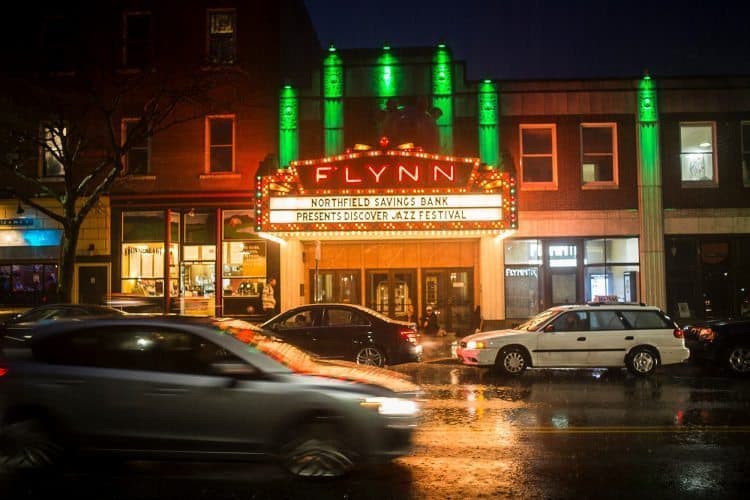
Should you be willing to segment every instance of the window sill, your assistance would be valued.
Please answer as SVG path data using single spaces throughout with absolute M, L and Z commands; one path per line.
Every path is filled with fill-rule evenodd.
M 208 173 L 200 174 L 199 178 L 202 180 L 211 180 L 213 179 L 218 180 L 239 180 L 243 177 L 240 173 L 230 172 L 224 173 Z
M 684 189 L 716 189 L 719 187 L 718 183 L 711 181 L 681 181 L 681 187 Z
M 615 190 L 619 189 L 619 185 L 612 183 L 587 183 L 583 185 L 582 184 L 581 189 L 584 190 Z
M 520 186 L 520 191 L 554 191 L 558 190 L 558 185 L 551 183 L 525 183 Z

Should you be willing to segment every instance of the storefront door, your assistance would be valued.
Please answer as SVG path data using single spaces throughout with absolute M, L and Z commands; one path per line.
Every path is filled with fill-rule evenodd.
M 78 303 L 89 304 L 107 304 L 108 284 L 109 269 L 107 265 L 95 264 L 87 265 L 81 264 L 78 268 Z
M 397 270 L 366 270 L 366 306 L 393 318 L 406 321 L 416 321 L 416 316 L 414 316 L 416 299 L 416 270 L 410 269 L 401 269 Z
M 474 312 L 473 295 L 473 269 L 432 269 L 423 271 L 423 295 L 421 317 L 428 305 L 433 307 L 437 312 L 440 326 L 448 331 L 464 335 L 472 330 L 472 316 Z
M 548 243 L 546 255 L 549 272 L 546 290 L 545 307 L 579 303 L 582 299 L 579 289 L 578 254 L 578 243 L 556 241 Z

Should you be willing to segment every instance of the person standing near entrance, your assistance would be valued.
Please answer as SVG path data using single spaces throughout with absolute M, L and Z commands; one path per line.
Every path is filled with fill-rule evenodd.
M 427 306 L 425 315 L 422 320 L 421 325 L 424 332 L 427 335 L 437 336 L 440 329 L 439 327 L 438 318 L 436 313 L 431 306 Z
M 271 318 L 275 313 L 276 309 L 276 305 L 275 290 L 276 281 L 275 277 L 270 277 L 262 291 L 262 305 L 264 314 L 267 319 Z

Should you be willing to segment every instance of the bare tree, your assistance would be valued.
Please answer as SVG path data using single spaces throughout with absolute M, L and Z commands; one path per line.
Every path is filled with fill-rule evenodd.
M 62 233 L 59 260 L 60 264 L 57 289 L 57 299 L 68 303 L 71 299 L 76 251 L 82 224 L 103 195 L 108 194 L 113 184 L 125 172 L 125 158 L 134 146 L 178 124 L 204 116 L 215 106 L 209 94 L 220 85 L 213 74 L 169 75 L 168 80 L 147 71 L 134 75 L 77 74 L 54 78 L 16 78 L 5 76 L 0 81 L 0 171 L 10 175 L 3 175 L 11 193 L 23 203 L 34 208 L 61 225 Z M 120 128 L 124 117 L 132 121 L 125 134 Z M 53 200 L 52 206 L 41 202 L 42 197 Z M 53 171 L 44 171 L 45 166 L 53 166 Z

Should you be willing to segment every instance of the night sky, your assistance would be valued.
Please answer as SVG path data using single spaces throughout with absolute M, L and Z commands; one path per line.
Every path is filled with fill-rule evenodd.
M 490 78 L 503 80 L 524 79 L 627 78 L 641 76 L 646 69 L 653 77 L 709 75 L 750 75 L 750 0 L 683 1 L 659 0 L 625 2 L 614 0 L 572 0 L 558 1 L 526 0 L 381 0 L 366 2 L 347 0 L 305 0 L 323 47 L 333 42 L 338 48 L 381 47 L 386 41 L 394 48 L 412 46 L 432 46 L 443 40 L 453 50 L 454 58 L 465 60 L 468 79 Z

